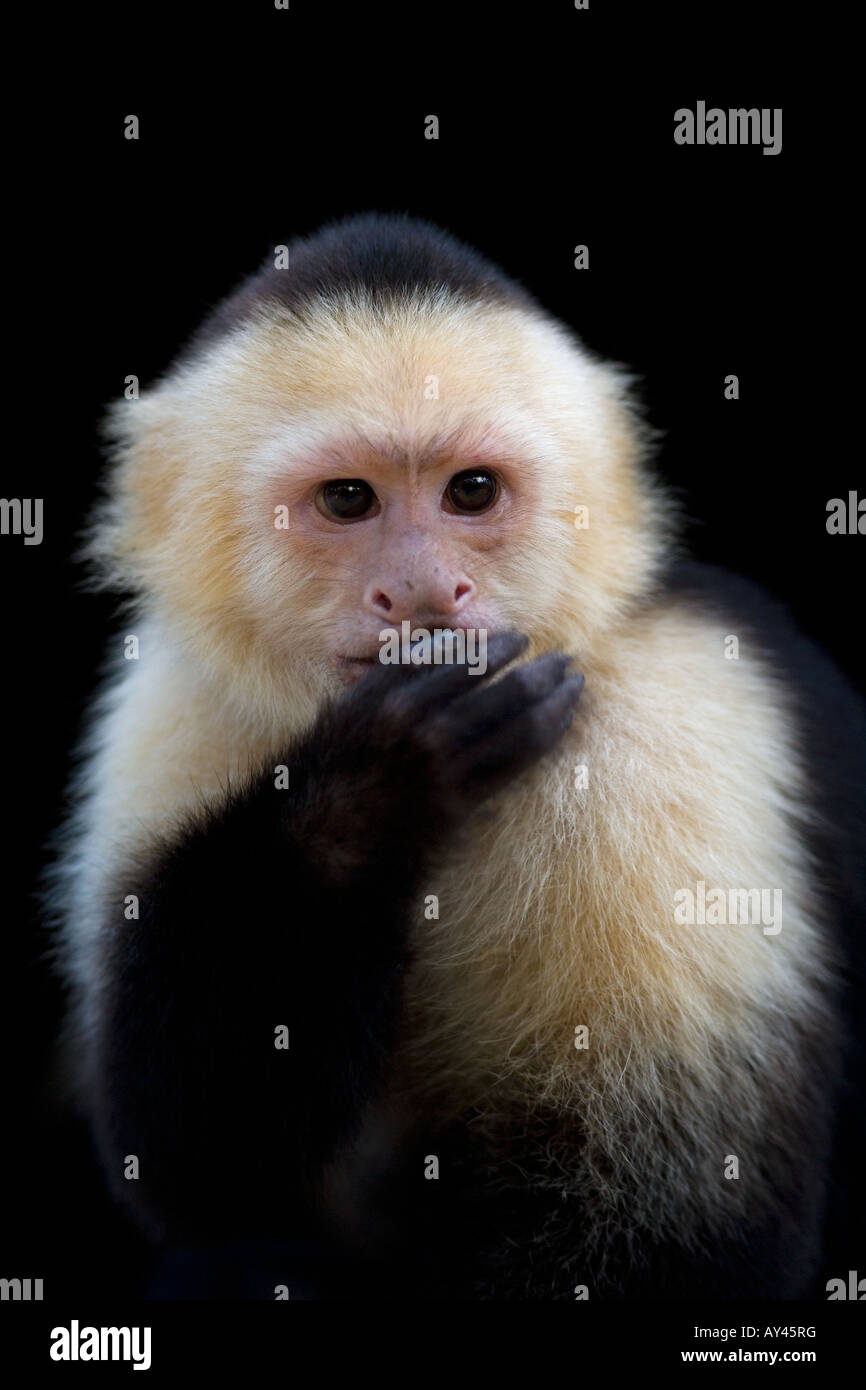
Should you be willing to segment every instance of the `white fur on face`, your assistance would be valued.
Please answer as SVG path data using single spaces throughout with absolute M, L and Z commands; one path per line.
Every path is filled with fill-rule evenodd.
M 284 681 L 287 663 L 325 665 L 338 628 L 359 614 L 368 561 L 360 539 L 371 523 L 316 538 L 303 526 L 305 493 L 318 479 L 360 476 L 382 462 L 381 448 L 403 459 L 404 487 L 418 481 L 421 460 L 438 446 L 443 470 L 469 466 L 477 452 L 498 463 L 511 485 L 511 509 L 498 511 L 463 544 L 468 561 L 475 544 L 478 594 L 476 617 L 523 628 L 542 647 L 559 640 L 584 648 L 645 587 L 662 542 L 664 504 L 638 471 L 640 448 L 619 375 L 585 356 L 555 325 L 510 308 L 477 308 L 434 296 L 387 313 L 368 304 L 324 305 L 304 324 L 280 317 L 247 326 L 140 402 L 126 402 L 113 413 L 119 463 L 113 500 L 94 533 L 92 552 L 107 570 L 146 592 L 148 605 L 182 631 L 204 669 L 231 685 L 249 705 L 296 704 Z M 275 507 L 288 506 L 289 530 L 275 528 Z M 575 529 L 575 508 L 589 508 L 589 529 Z M 427 398 L 433 380 L 439 397 Z

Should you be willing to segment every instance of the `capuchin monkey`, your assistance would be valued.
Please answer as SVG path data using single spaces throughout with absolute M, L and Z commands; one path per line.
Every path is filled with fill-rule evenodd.
M 443 232 L 409 217 L 360 215 L 291 245 L 287 270 L 266 266 L 215 311 L 155 387 L 110 412 L 113 468 L 87 547 L 98 581 L 132 597 L 113 667 L 89 734 L 55 894 L 62 916 L 57 950 L 72 995 L 65 1044 L 109 1184 L 167 1260 L 190 1251 L 183 1295 L 413 1300 L 824 1297 L 827 1281 L 862 1265 L 854 1175 L 862 1161 L 862 1035 L 855 1029 L 864 926 L 865 714 L 854 693 L 771 600 L 741 581 L 683 560 L 674 506 L 648 469 L 649 437 L 630 401 L 629 376 L 594 357 L 510 279 Z M 397 663 L 379 658 L 394 635 L 402 637 Z

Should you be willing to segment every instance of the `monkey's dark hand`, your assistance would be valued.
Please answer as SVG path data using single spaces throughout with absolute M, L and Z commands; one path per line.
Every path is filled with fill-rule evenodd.
M 426 771 L 438 796 L 457 814 L 491 795 L 556 746 L 572 720 L 574 709 L 583 687 L 583 677 L 569 671 L 571 657 L 561 653 L 549 653 L 504 675 L 497 683 L 489 680 L 526 649 L 528 638 L 516 633 L 503 633 L 490 640 L 487 666 L 483 675 L 472 674 L 466 665 L 434 668 L 433 672 L 389 689 L 382 706 L 386 717 L 404 725 L 426 764 Z
M 554 749 L 571 720 L 584 678 L 569 671 L 570 657 L 550 652 L 492 682 L 492 678 L 526 649 L 527 637 L 505 632 L 489 640 L 485 673 L 475 674 L 467 664 L 428 667 L 400 666 L 378 668 L 324 712 L 297 752 L 298 796 L 293 809 L 313 833 L 308 845 L 315 859 L 325 854 L 332 867 L 348 872 L 376 858 L 378 850 L 393 851 L 395 862 L 416 857 L 478 804 Z

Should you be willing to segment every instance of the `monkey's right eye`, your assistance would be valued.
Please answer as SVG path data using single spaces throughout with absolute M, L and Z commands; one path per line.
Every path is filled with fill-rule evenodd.
M 371 513 L 377 501 L 374 491 L 365 481 L 352 479 L 330 481 L 320 488 L 315 499 L 318 510 L 327 518 L 343 521 L 351 521 L 361 519 Z

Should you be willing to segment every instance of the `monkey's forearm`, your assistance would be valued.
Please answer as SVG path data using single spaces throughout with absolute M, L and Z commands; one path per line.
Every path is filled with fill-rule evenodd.
M 134 889 L 141 903 L 139 920 L 126 921 L 119 909 L 107 937 L 97 1043 L 97 1126 L 103 1158 L 124 1194 L 156 1229 L 194 1233 L 220 1223 L 223 1229 L 273 1228 L 275 1213 L 315 1209 L 318 1173 L 376 1090 L 395 1026 L 408 904 L 421 857 L 413 841 L 414 818 L 407 801 L 394 816 L 385 806 L 355 805 L 346 786 L 343 806 L 312 781 L 316 758 L 289 760 L 299 791 L 276 789 L 272 773 L 155 857 L 144 876 L 119 884 L 119 899 Z M 121 1179 L 129 1155 L 138 1157 L 138 1180 Z M 380 828 L 401 821 L 399 844 Z

